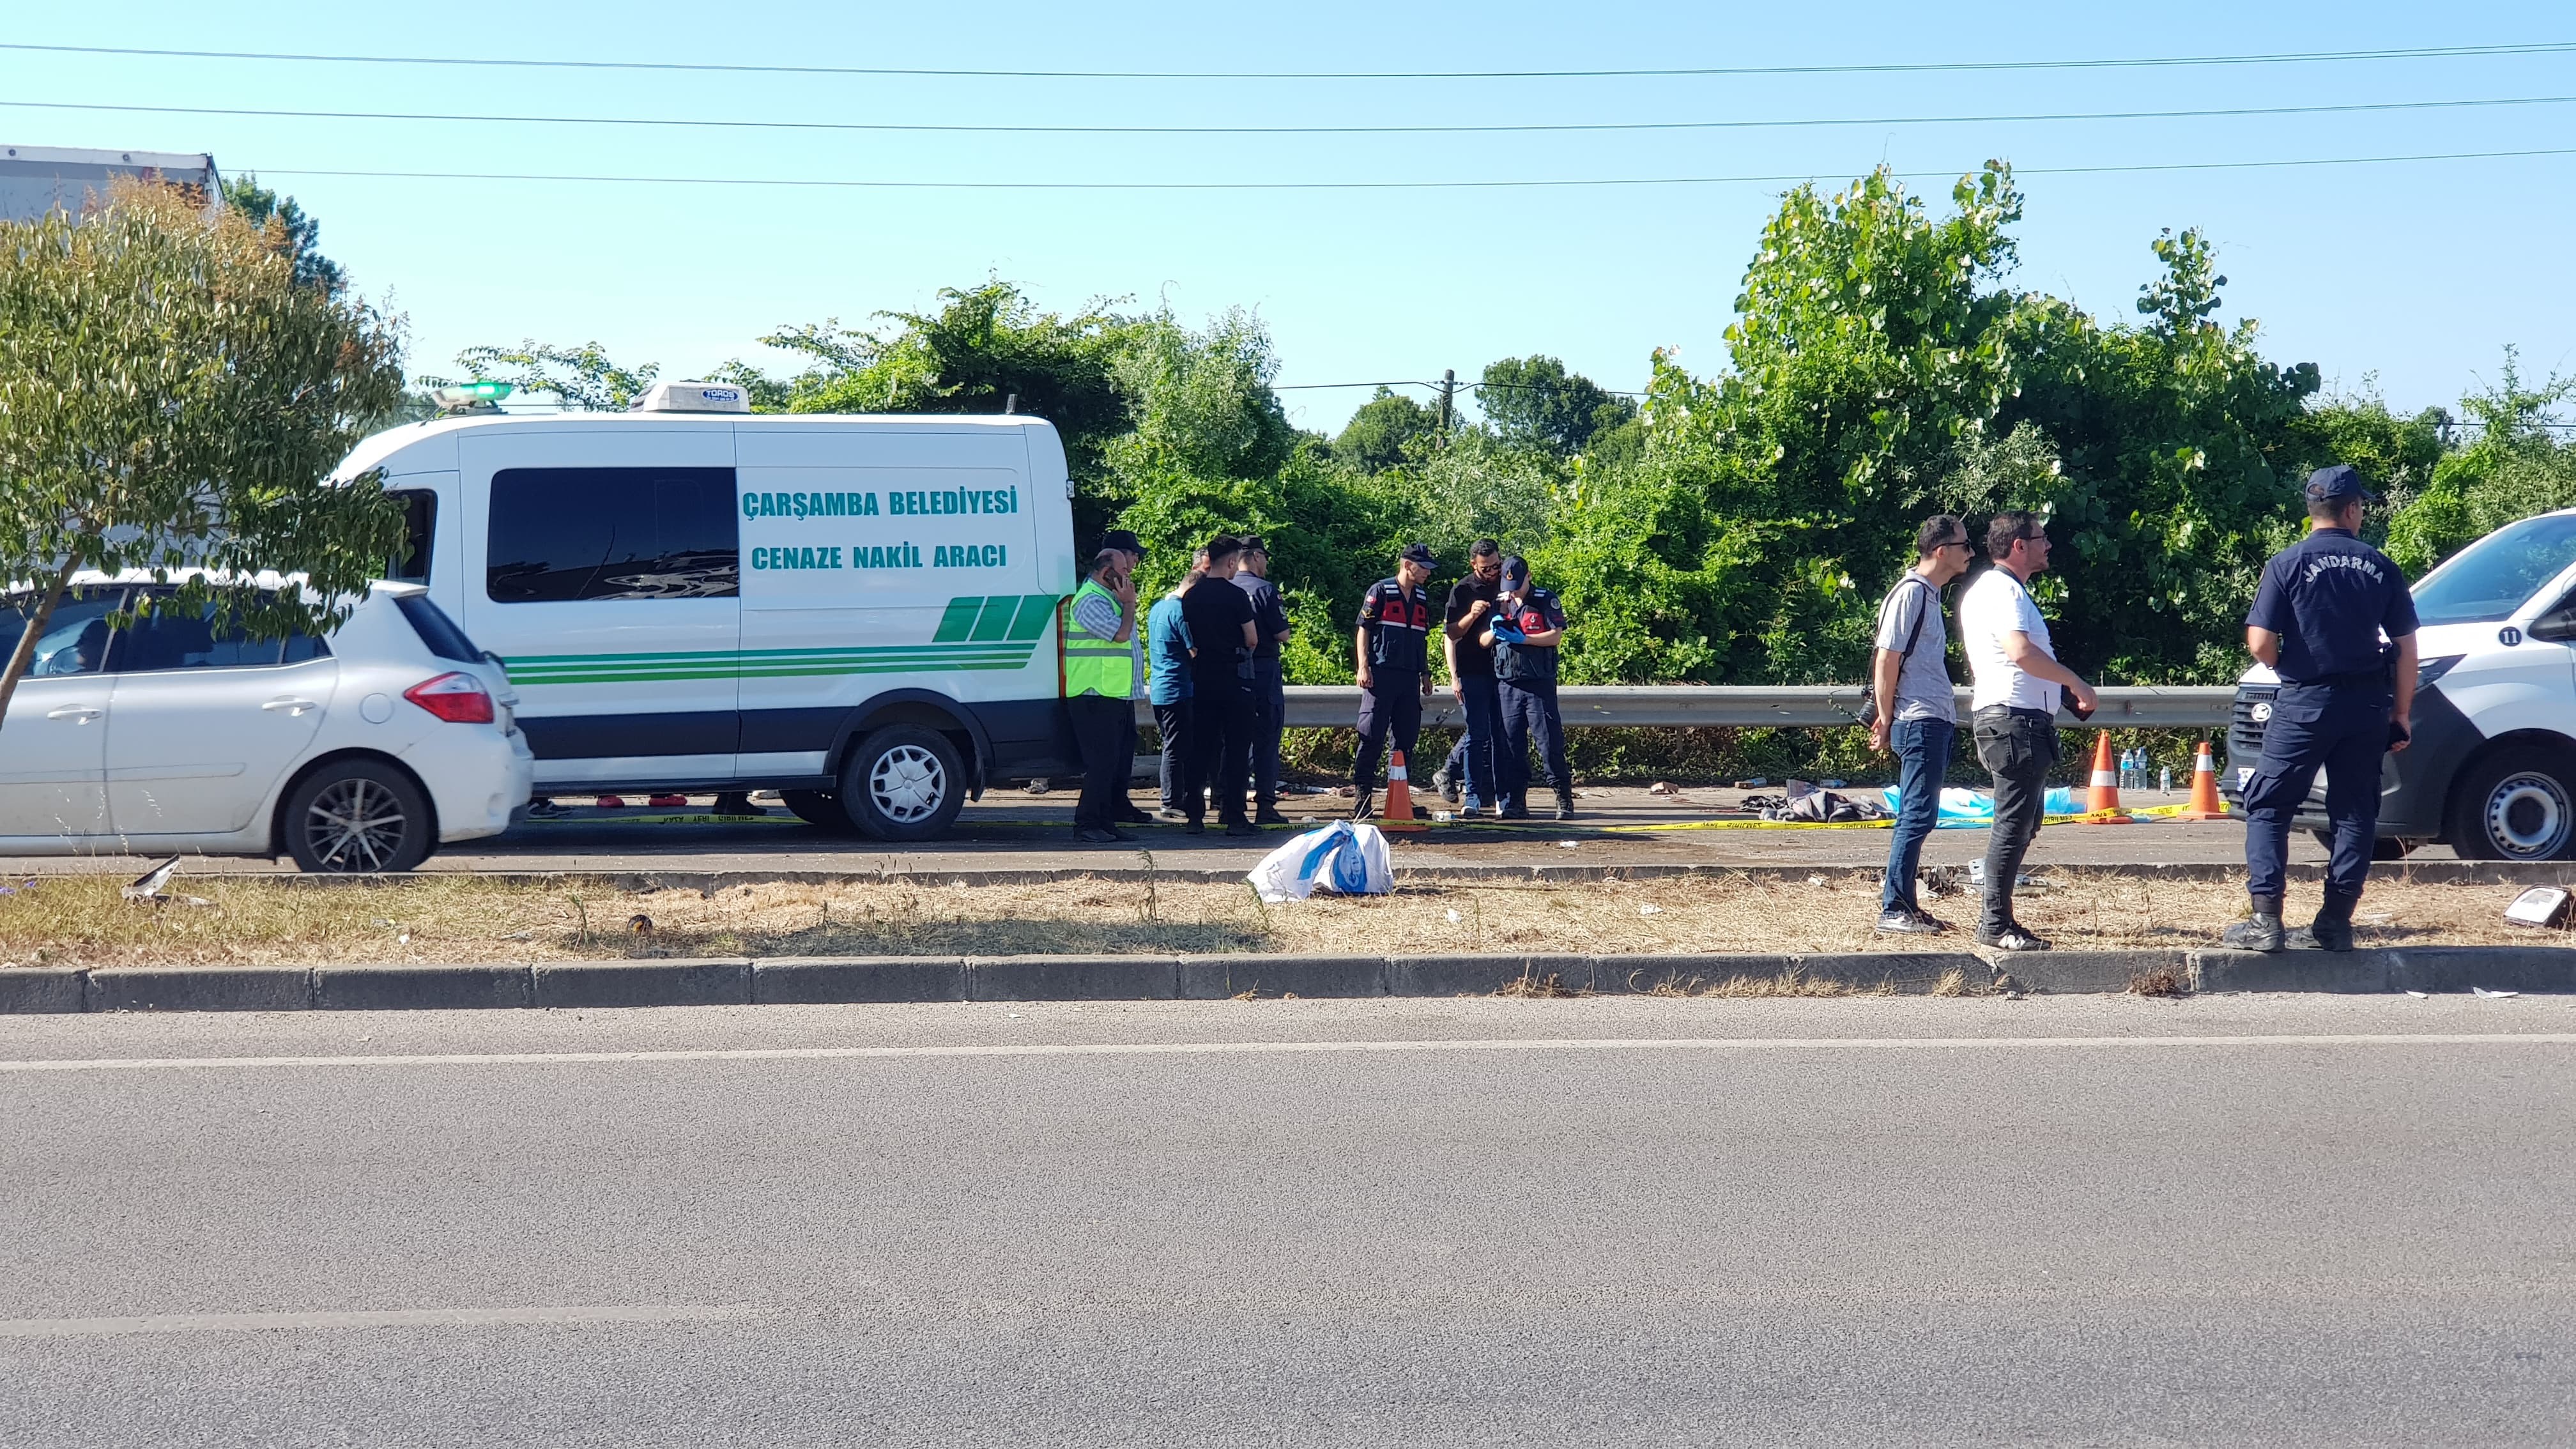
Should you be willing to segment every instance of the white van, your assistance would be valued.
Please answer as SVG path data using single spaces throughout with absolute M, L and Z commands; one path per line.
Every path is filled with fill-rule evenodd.
M 2419 669 L 2411 747 L 2382 757 L 2378 857 L 2394 859 L 2424 840 L 2447 843 L 2463 858 L 2535 862 L 2576 857 L 2576 508 L 2518 520 L 2466 548 L 2415 583 Z M 2273 670 L 2257 664 L 2239 680 L 2222 793 L 2235 802 L 2259 759 L 2279 682 Z M 2322 772 L 2296 823 L 2323 831 Z
M 395 576 L 420 581 L 479 644 L 504 659 L 537 764 L 537 793 L 779 789 L 798 815 L 892 841 L 934 837 L 991 781 L 1062 773 L 1058 605 L 1077 585 L 1065 452 L 1052 425 L 1028 416 L 748 415 L 737 389 L 665 383 L 629 414 L 466 415 L 402 427 L 366 440 L 339 471 L 348 480 L 382 469 L 384 487 L 409 503 L 412 543 Z

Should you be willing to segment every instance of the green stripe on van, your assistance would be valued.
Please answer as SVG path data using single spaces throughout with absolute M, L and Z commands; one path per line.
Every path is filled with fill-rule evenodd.
M 1052 594 L 955 597 L 948 601 L 930 643 L 755 650 L 650 652 L 518 656 L 505 663 L 514 684 L 588 684 L 728 678 L 817 676 L 951 670 L 1017 670 L 1028 666 L 1061 598 Z

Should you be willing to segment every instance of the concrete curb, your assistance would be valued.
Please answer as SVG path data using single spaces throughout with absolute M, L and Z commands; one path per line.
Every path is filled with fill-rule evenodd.
M 465 1008 L 525 1008 L 535 1004 L 534 973 L 528 965 L 382 965 L 317 967 L 312 970 L 314 1009 L 326 1010 L 446 1009 Z
M 1495 994 L 1702 994 L 1740 983 L 1752 995 L 1787 976 L 1857 992 L 1930 993 L 1955 971 L 1971 991 L 2003 981 L 2019 989 L 2069 994 L 2125 992 L 2161 974 L 2168 988 L 2198 992 L 2459 993 L 2473 988 L 2576 994 L 2576 947 L 2470 946 L 2260 954 L 2210 949 L 2062 951 L 1985 959 L 1963 952 L 1787 954 L 1292 956 L 1288 955 L 920 957 L 585 961 L 513 964 L 164 968 L 11 968 L 0 971 L 0 1014 L 138 1011 L 463 1009 L 866 1003 L 1485 996 Z
M 2332 953 L 2309 951 L 2262 953 L 2207 949 L 2190 952 L 2195 991 L 2283 991 L 2372 994 L 2410 990 L 2454 994 L 2477 988 L 2540 992 L 2576 992 L 2576 950 L 2556 947 L 2415 947 Z
M 1385 958 L 1360 956 L 1307 956 L 1239 954 L 1180 957 L 1179 998 L 1195 1000 L 1227 999 L 1242 995 L 1258 997 L 1344 998 L 1388 995 Z
M 1180 960 L 1177 956 L 1026 955 L 967 959 L 967 999 L 976 1001 L 1099 1000 L 1170 1000 L 1179 997 Z
M 110 967 L 86 972 L 85 1012 L 142 1011 L 306 1010 L 313 1006 L 312 970 L 302 967 L 148 968 Z
M 0 1014 L 78 1013 L 85 1010 L 84 997 L 88 972 L 75 968 L 21 968 L 0 971 Z
M 874 958 L 777 958 L 753 962 L 752 997 L 754 1004 L 785 1004 L 959 1002 L 967 1000 L 967 961 L 958 957 L 882 957 Z
M 752 963 L 746 959 L 728 960 L 657 960 L 537 963 L 534 969 L 534 1004 L 543 1007 L 591 1007 L 749 1005 L 751 1000 Z

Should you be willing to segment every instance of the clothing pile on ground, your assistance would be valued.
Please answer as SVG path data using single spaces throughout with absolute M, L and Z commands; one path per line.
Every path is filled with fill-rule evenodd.
M 1889 819 L 1893 813 L 1879 801 L 1848 796 L 1797 780 L 1790 780 L 1784 796 L 1752 796 L 1743 803 L 1763 820 L 1778 822 L 1835 823 Z

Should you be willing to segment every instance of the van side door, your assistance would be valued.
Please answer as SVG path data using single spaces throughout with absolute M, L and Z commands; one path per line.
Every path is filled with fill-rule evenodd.
M 732 437 L 723 427 L 629 425 L 555 432 L 508 430 L 460 440 L 466 629 L 479 644 L 502 657 L 521 699 L 517 719 L 537 757 L 538 789 L 712 783 L 733 778 L 738 739 L 739 557 Z

